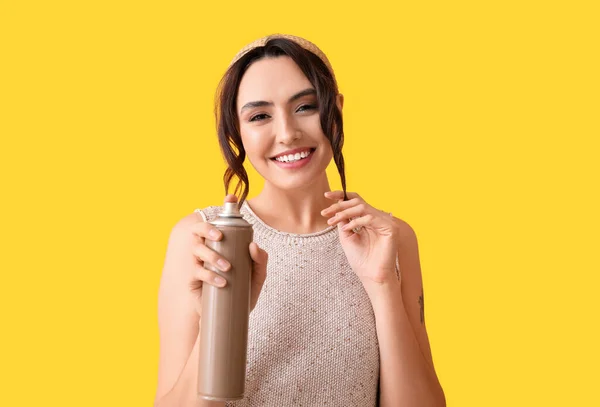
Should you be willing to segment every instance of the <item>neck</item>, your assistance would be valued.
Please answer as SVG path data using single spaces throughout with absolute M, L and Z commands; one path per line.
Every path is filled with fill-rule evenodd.
M 324 173 L 322 178 L 305 187 L 291 190 L 283 190 L 270 183 L 266 182 L 261 193 L 254 198 L 248 200 L 248 204 L 255 213 L 268 225 L 282 232 L 304 234 L 322 231 L 328 227 L 327 219 L 319 213 L 335 202 L 324 197 L 324 193 L 330 189 L 327 177 Z

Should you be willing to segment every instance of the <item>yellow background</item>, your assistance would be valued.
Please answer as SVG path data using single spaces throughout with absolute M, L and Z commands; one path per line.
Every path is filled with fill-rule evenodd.
M 8 406 L 150 406 L 154 397 L 158 361 L 157 292 L 169 231 L 178 220 L 196 208 L 221 203 L 223 162 L 218 151 L 212 111 L 215 86 L 234 54 L 249 41 L 267 34 L 286 31 L 315 41 L 331 59 L 344 96 L 348 190 L 358 192 L 371 204 L 411 223 L 419 237 L 426 303 L 426 319 L 437 370 L 450 406 L 598 406 L 598 352 L 599 150 L 598 10 L 589 2 L 458 1 L 349 4 L 345 2 L 168 2 L 0 1 L 0 114 L 2 194 L 0 404 Z M 251 198 L 261 189 L 260 178 L 251 171 Z M 328 170 L 332 187 L 340 187 L 334 164 Z

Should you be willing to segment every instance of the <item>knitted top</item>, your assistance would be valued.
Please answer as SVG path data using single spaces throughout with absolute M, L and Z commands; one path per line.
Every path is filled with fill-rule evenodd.
M 296 234 L 279 231 L 269 226 L 257 216 L 245 201 L 240 209 L 243 218 L 253 226 L 255 242 L 268 253 L 267 277 L 255 308 L 250 315 L 249 327 L 246 389 L 244 399 L 225 403 L 227 407 L 277 407 L 288 406 L 323 407 L 377 406 L 379 374 L 379 350 L 372 305 L 359 279 L 350 267 L 339 240 L 337 226 L 333 225 L 319 232 L 307 234 Z M 221 210 L 221 205 L 194 210 L 201 214 L 205 221 L 213 221 Z

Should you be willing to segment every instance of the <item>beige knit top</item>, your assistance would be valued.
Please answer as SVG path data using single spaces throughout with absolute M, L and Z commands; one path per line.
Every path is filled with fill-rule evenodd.
M 255 242 L 269 254 L 267 277 L 256 306 L 250 316 L 249 327 L 246 393 L 245 399 L 225 403 L 229 407 L 245 406 L 282 407 L 288 406 L 327 407 L 376 406 L 379 374 L 379 352 L 373 309 L 361 282 L 350 267 L 339 240 L 337 226 L 333 225 L 319 232 L 308 234 L 296 234 L 278 231 L 263 222 L 245 201 L 240 210 L 243 218 L 253 226 Z M 215 219 L 221 210 L 221 206 L 211 206 L 196 210 L 206 222 Z

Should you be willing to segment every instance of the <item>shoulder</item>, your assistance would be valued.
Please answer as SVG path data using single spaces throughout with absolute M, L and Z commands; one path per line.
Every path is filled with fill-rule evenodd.
M 193 214 L 201 221 L 210 221 L 216 218 L 221 210 L 223 206 L 212 205 L 201 208 L 195 209 Z
M 399 240 L 400 245 L 407 244 L 415 244 L 417 239 L 416 233 L 413 227 L 409 223 L 402 219 L 394 217 L 394 219 L 397 229 Z
M 178 250 L 183 247 L 190 247 L 195 240 L 193 238 L 193 226 L 199 223 L 208 221 L 206 212 L 203 210 L 197 209 L 190 213 L 184 216 L 175 222 L 170 231 L 168 246 L 168 253 Z
M 221 208 L 220 206 L 208 206 L 201 208 L 196 208 L 193 212 L 188 214 L 176 221 L 171 231 L 171 236 L 177 239 L 178 236 L 187 236 L 193 226 L 197 223 L 210 221 L 216 218 Z
M 412 226 L 407 222 L 399 218 L 395 218 L 398 236 L 397 245 L 397 266 L 402 276 L 403 284 L 403 291 L 411 289 L 416 296 L 421 289 L 422 277 L 420 262 L 419 246 L 416 232 Z
M 195 212 L 188 214 L 176 221 L 171 231 L 171 235 L 178 235 L 185 234 L 190 231 L 193 225 L 199 222 L 204 222 L 205 220 L 200 212 L 193 211 Z

